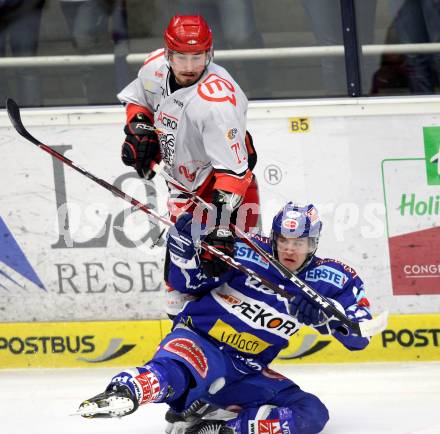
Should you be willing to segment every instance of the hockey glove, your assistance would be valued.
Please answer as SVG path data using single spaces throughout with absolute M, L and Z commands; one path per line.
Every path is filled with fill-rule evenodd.
M 124 164 L 135 168 L 138 174 L 142 178 L 146 177 L 149 180 L 153 178 L 156 173 L 150 167 L 152 161 L 160 162 L 160 150 L 158 138 L 154 128 L 149 119 L 144 113 L 137 113 L 133 119 L 125 126 L 124 130 L 126 137 L 122 147 L 121 157 Z
M 200 240 L 200 231 L 196 224 L 193 225 L 192 215 L 188 213 L 180 215 L 173 227 L 169 231 L 167 239 L 167 247 L 170 253 L 170 260 L 176 265 L 182 268 L 196 268 L 198 265 L 196 257 L 197 250 L 195 244 Z
M 217 226 L 205 237 L 204 241 L 219 250 L 224 254 L 232 257 L 234 253 L 234 244 L 235 240 L 230 229 L 222 226 Z M 204 251 L 201 256 L 202 267 L 205 274 L 210 277 L 217 277 L 229 270 L 229 266 L 219 258 L 206 251 Z
M 215 226 L 223 226 L 228 227 L 231 222 L 231 217 L 233 213 L 237 210 L 241 203 L 243 199 L 243 197 L 237 194 L 231 192 L 227 192 L 222 190 L 215 190 L 213 194 L 212 204 L 214 209 Z
M 335 335 L 336 332 L 344 336 L 350 335 L 351 333 L 347 326 L 340 321 L 339 319 L 334 316 L 328 317 L 326 315 L 326 320 L 324 323 L 324 329 L 321 333 Z M 329 302 L 331 302 L 339 311 L 345 315 L 347 315 L 346 311 L 341 304 L 337 301 L 331 298 L 327 298 Z M 349 315 L 350 320 L 351 319 Z
M 326 321 L 326 316 L 318 306 L 311 301 L 305 296 L 300 293 L 298 293 L 289 304 L 289 312 L 292 316 L 296 317 L 299 322 L 306 325 L 316 325 L 321 324 Z

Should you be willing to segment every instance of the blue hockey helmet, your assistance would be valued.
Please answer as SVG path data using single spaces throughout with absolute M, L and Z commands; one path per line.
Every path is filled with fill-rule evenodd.
M 304 205 L 300 205 L 289 202 L 273 217 L 271 236 L 274 255 L 277 256 L 276 240 L 279 235 L 289 238 L 308 238 L 309 248 L 307 259 L 301 268 L 305 267 L 310 261 L 318 246 L 322 224 L 317 211 L 313 204 Z

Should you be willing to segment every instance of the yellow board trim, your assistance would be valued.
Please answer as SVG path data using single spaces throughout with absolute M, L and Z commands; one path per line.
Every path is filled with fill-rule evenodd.
M 138 366 L 147 362 L 154 354 L 162 336 L 161 321 L 117 321 L 58 323 L 6 323 L 0 324 L 0 368 L 43 367 L 47 368 L 66 367 Z
M 341 343 L 331 336 L 322 335 L 309 327 L 305 327 L 292 337 L 287 348 L 281 352 L 276 361 L 280 363 L 309 363 L 360 362 L 409 361 L 427 361 L 440 360 L 440 314 L 424 314 L 408 315 L 390 315 L 386 330 L 380 334 L 373 337 L 367 347 L 360 351 L 348 351 Z
M 141 366 L 152 358 L 160 342 L 171 329 L 171 322 L 167 320 L 152 320 L 150 321 L 115 321 L 56 323 L 0 323 L 0 368 L 9 368 L 42 367 L 47 368 L 66 367 Z M 317 363 L 407 361 L 440 361 L 440 314 L 418 314 L 416 315 L 390 315 L 387 329 L 380 335 L 373 337 L 368 347 L 361 351 L 350 352 L 331 336 L 321 335 L 311 328 L 305 327 L 292 337 L 287 348 L 280 353 L 280 357 L 275 360 L 276 363 Z

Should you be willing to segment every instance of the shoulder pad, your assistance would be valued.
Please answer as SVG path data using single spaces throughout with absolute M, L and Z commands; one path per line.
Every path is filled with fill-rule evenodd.
M 342 270 L 348 275 L 353 278 L 357 277 L 357 272 L 351 267 L 343 262 L 342 261 L 330 258 L 325 258 L 321 259 L 317 259 L 315 263 L 315 266 L 325 265 L 332 266 L 337 269 Z
M 144 64 L 139 71 L 138 76 L 142 83 L 144 89 L 150 92 L 154 92 L 156 88 L 159 88 L 162 81 L 167 73 L 167 69 L 164 58 L 163 54 L 163 50 L 158 50 L 150 54 L 150 55 L 146 60 Z
M 165 63 L 164 49 L 158 49 L 148 54 L 145 60 L 142 68 L 146 67 L 148 65 L 151 67 L 153 65 L 157 67 L 160 66 Z
M 240 89 L 238 85 L 226 71 L 216 65 L 211 65 L 208 68 L 207 73 L 198 84 L 197 89 L 197 94 L 202 100 L 219 105 L 231 105 L 236 108 L 240 92 Z

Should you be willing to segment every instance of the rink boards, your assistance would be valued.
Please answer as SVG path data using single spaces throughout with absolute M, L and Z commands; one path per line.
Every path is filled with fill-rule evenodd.
M 154 320 L 150 321 L 125 321 L 62 323 L 0 323 L 0 368 L 47 367 L 93 367 L 116 366 L 139 366 L 148 361 L 153 355 L 160 341 L 170 331 L 170 322 L 166 320 Z M 390 317 L 387 329 L 380 335 L 373 337 L 368 347 L 364 351 L 351 352 L 345 349 L 340 343 L 330 336 L 321 335 L 308 327 L 304 327 L 292 338 L 288 347 L 280 353 L 279 358 L 274 362 L 291 364 L 302 363 L 362 362 L 387 361 L 427 361 L 440 360 L 440 315 L 394 315 Z M 237 342 L 242 338 L 237 335 Z
M 414 97 L 258 102 L 249 105 L 248 124 L 258 151 L 257 175 L 261 199 L 263 228 L 268 234 L 272 217 L 287 200 L 316 204 L 324 225 L 318 255 L 340 259 L 354 268 L 363 280 L 373 313 L 389 310 L 393 315 L 388 330 L 374 338 L 367 350 L 354 353 L 346 351 L 331 338 L 317 335 L 308 329 L 301 331 L 277 361 L 282 363 L 402 360 L 438 360 L 440 319 L 433 314 L 440 310 L 440 97 Z M 169 326 L 165 320 L 163 274 L 164 240 L 157 238 L 163 228 L 139 211 L 22 139 L 11 126 L 5 112 L 0 112 L 0 150 L 2 157 L 0 192 L 0 367 L 53 366 L 121 366 L 141 364 L 149 359 Z M 160 177 L 146 183 L 120 161 L 124 114 L 122 107 L 89 107 L 22 110 L 23 121 L 33 135 L 97 176 L 115 185 L 162 215 L 166 213 L 167 188 Z

